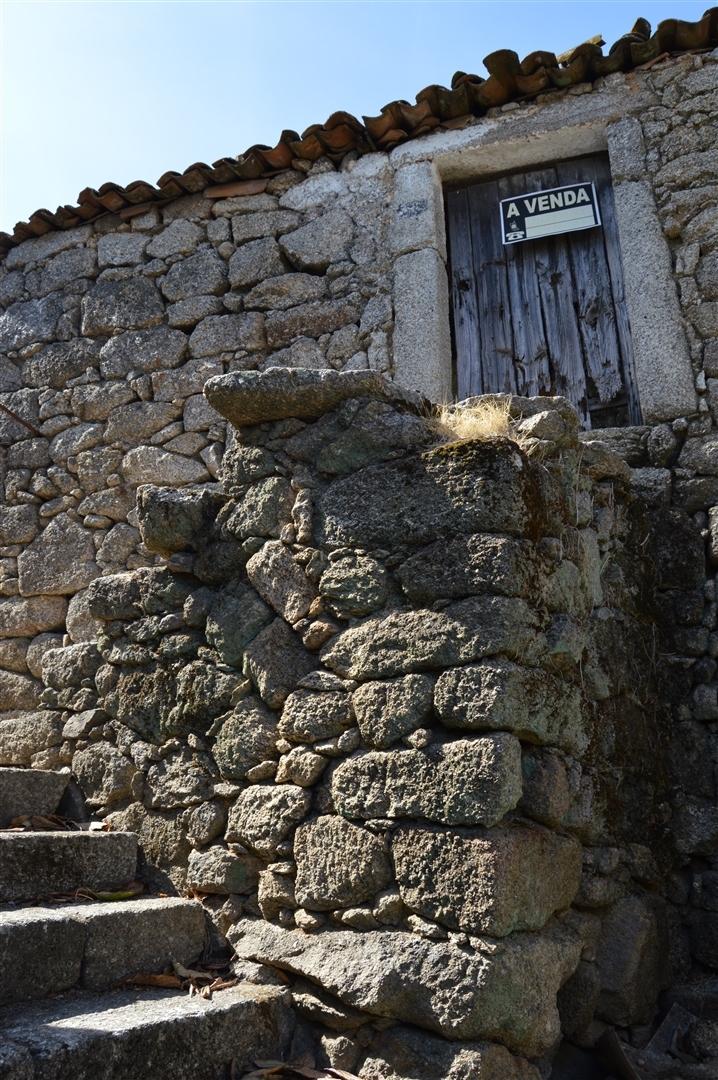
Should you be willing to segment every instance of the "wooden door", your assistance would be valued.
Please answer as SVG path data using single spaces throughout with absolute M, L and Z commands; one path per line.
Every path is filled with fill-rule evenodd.
M 630 330 L 624 296 L 623 277 L 609 167 L 606 155 L 598 154 L 453 190 L 446 195 L 450 257 L 450 272 L 457 399 L 484 393 L 508 392 L 523 395 L 565 395 L 577 409 L 585 427 L 602 427 L 641 422 L 634 377 Z M 594 182 L 603 224 L 595 228 L 503 246 L 498 202 L 504 198 L 587 181 Z

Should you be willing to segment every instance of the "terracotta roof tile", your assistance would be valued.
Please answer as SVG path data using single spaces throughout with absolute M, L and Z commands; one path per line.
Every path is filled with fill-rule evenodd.
M 39 208 L 27 222 L 18 222 L 12 234 L 0 233 L 0 260 L 9 249 L 24 240 L 54 230 L 67 229 L 110 212 L 128 218 L 152 205 L 181 196 L 205 191 L 215 197 L 227 196 L 226 185 L 247 184 L 232 194 L 261 190 L 256 184 L 301 162 L 312 162 L 325 157 L 338 165 L 349 152 L 362 154 L 377 150 L 387 150 L 439 128 L 450 129 L 471 116 L 480 116 L 490 109 L 514 101 L 530 99 L 544 92 L 590 82 L 607 75 L 631 70 L 677 53 L 707 49 L 718 46 L 718 7 L 708 9 L 700 20 L 690 22 L 677 19 L 663 20 L 652 35 L 650 24 L 642 18 L 604 54 L 598 43 L 580 44 L 561 64 L 551 52 L 535 51 L 521 60 L 512 50 L 498 50 L 484 59 L 489 78 L 457 71 L 449 88 L 433 85 L 418 92 L 414 105 L 402 99 L 388 103 L 376 117 L 363 116 L 363 123 L 347 112 L 334 112 L 325 123 L 312 125 L 301 134 L 291 130 L 283 131 L 276 146 L 254 145 L 236 158 L 223 158 L 211 164 L 196 162 L 180 173 L 169 170 L 155 184 L 135 180 L 125 187 L 107 182 L 98 191 L 88 187 L 78 195 L 78 205 L 60 207 L 54 212 Z

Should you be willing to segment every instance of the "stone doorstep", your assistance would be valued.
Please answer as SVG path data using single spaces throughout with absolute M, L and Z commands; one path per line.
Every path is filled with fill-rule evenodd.
M 246 985 L 217 992 L 210 1001 L 182 993 L 155 990 L 115 991 L 98 996 L 72 993 L 52 1000 L 0 1009 L 0 1080 L 125 1080 L 137 1076 L 145 1080 L 166 1080 L 170 1077 L 215 1080 L 226 1077 L 231 1062 L 239 1076 L 253 1067 L 254 1058 L 283 1058 L 288 1048 L 293 1025 L 286 992 L 278 988 Z
M 0 768 L 0 828 L 16 817 L 24 814 L 33 815 L 53 814 L 57 809 L 70 777 L 70 771 L 57 772 L 24 768 Z
M 55 894 L 72 892 L 81 887 L 93 890 L 102 890 L 123 885 L 135 878 L 137 869 L 137 837 L 132 833 L 90 832 L 0 832 L 0 901 L 22 901 Z
M 56 907 L 24 908 L 0 912 L 0 969 L 7 975 L 0 985 L 0 1004 L 8 1004 L 62 992 L 77 987 L 92 990 L 106 989 L 132 974 L 161 972 L 174 961 L 190 967 L 199 958 L 206 944 L 205 912 L 197 902 L 177 898 L 149 898 L 115 903 L 95 903 Z

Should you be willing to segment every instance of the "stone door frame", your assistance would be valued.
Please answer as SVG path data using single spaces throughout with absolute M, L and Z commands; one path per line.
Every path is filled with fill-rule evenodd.
M 459 131 L 437 133 L 396 148 L 389 157 L 395 174 L 390 239 L 393 259 L 395 324 L 393 350 L 395 380 L 437 401 L 453 400 L 453 350 L 450 325 L 443 184 L 483 180 L 502 172 L 529 169 L 545 163 L 608 151 L 624 273 L 625 299 L 631 326 L 637 387 L 644 423 L 656 423 L 697 412 L 697 401 L 688 341 L 684 330 L 669 246 L 663 234 L 646 166 L 641 126 L 637 116 L 654 102 L 650 89 L 638 77 L 616 76 L 613 84 L 546 103 L 513 107 L 496 118 L 484 118 Z

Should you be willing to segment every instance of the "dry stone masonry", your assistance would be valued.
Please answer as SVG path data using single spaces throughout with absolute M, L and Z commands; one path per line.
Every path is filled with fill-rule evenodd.
M 662 886 L 672 855 L 657 859 L 666 830 L 661 815 L 666 716 L 654 689 L 654 565 L 644 552 L 652 517 L 631 494 L 623 462 L 599 443 L 578 443 L 574 411 L 557 399 L 513 400 L 512 408 L 530 454 L 509 440 L 439 444 L 424 401 L 376 375 L 274 368 L 263 373 L 234 373 L 209 380 L 206 399 L 234 423 L 217 486 L 140 487 L 137 520 L 146 549 L 169 555 L 170 565 L 98 577 L 88 586 L 86 605 L 98 639 L 47 650 L 43 659 L 47 752 L 67 759 L 94 813 L 139 836 L 150 878 L 201 894 L 250 979 L 267 980 L 266 969 L 291 974 L 299 1013 L 312 1023 L 324 1060 L 370 1077 L 404 1073 L 394 1023 L 411 1025 L 418 1054 L 442 1054 L 457 1076 L 493 1069 L 528 1080 L 561 1037 L 561 1021 L 575 1037 L 589 1039 L 593 1018 L 625 1025 L 647 1021 L 667 976 L 665 945 L 669 914 Z M 616 899 L 624 906 L 619 925 L 643 978 L 614 968 Z
M 50 802 L 58 769 L 70 768 L 88 812 L 138 837 L 145 879 L 158 889 L 200 896 L 249 982 L 289 985 L 302 1029 L 291 1048 L 370 1080 L 537 1080 L 588 1051 L 617 1028 L 637 1069 L 674 1080 L 709 1080 L 715 1074 L 718 952 L 718 237 L 717 52 L 681 54 L 465 118 L 389 150 L 295 163 L 223 197 L 213 189 L 29 239 L 7 251 L 0 273 L 0 764 L 8 768 L 0 813 L 10 820 L 28 767 L 44 777 Z M 439 441 L 431 401 L 453 397 L 442 184 L 470 178 L 471 168 L 505 171 L 606 149 L 609 154 L 644 424 L 579 433 L 574 412 L 560 399 L 512 399 L 514 439 Z M 672 1005 L 697 1016 L 676 1057 L 650 1035 Z

